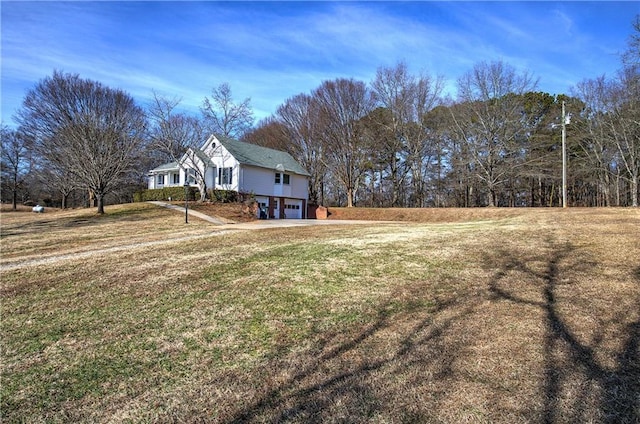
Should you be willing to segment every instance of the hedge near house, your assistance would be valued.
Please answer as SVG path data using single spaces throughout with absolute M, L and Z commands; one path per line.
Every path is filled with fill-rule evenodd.
M 149 189 L 138 192 L 134 194 L 134 202 L 155 201 L 185 201 L 185 188 L 180 186 L 176 187 L 167 187 L 159 189 Z M 194 187 L 187 187 L 187 199 L 190 201 L 196 201 L 196 194 L 200 195 L 198 189 Z

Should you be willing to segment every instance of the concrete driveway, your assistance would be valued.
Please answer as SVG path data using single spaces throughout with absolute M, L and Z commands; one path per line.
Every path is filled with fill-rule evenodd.
M 188 208 L 188 216 L 198 218 L 227 229 L 245 229 L 249 230 L 254 229 L 279 228 L 307 226 L 328 225 L 341 225 L 372 224 L 374 221 L 354 220 L 328 220 L 306 219 L 281 219 L 259 220 L 246 223 L 234 223 L 213 217 Z M 183 214 L 186 212 L 184 207 L 159 201 L 150 201 L 149 203 L 174 210 Z

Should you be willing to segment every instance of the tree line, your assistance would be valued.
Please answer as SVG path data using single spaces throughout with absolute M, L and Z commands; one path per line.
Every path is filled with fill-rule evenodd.
M 404 61 L 389 67 L 380 67 L 370 83 L 343 78 L 322 82 L 315 90 L 288 98 L 273 115 L 255 124 L 250 99 L 235 102 L 228 84 L 218 86 L 203 100 L 199 117 L 179 111 L 179 98 L 167 98 L 154 93 L 152 102 L 142 109 L 128 94 L 76 76 L 56 71 L 29 91 L 16 115 L 17 130 L 2 126 L 2 200 L 60 199 L 63 208 L 74 193 L 85 203 L 95 201 L 99 211 L 103 211 L 104 198 L 127 202 L 143 184 L 146 171 L 164 162 L 175 161 L 186 152 L 196 153 L 210 132 L 290 152 L 310 173 L 309 189 L 310 203 L 351 206 L 397 207 L 556 206 L 562 203 L 562 127 L 566 131 L 567 188 L 569 206 L 638 206 L 640 168 L 640 21 L 637 16 L 627 49 L 621 57 L 620 68 L 615 76 L 601 76 L 581 81 L 567 94 L 554 95 L 536 90 L 538 81 L 528 72 L 521 72 L 501 61 L 478 63 L 458 79 L 456 99 L 443 96 L 444 79 L 426 73 L 412 74 Z
M 96 206 L 98 213 L 104 213 L 105 202 L 117 203 L 132 202 L 134 193 L 145 188 L 147 171 L 163 163 L 177 161 L 185 154 L 198 154 L 199 148 L 212 132 L 230 137 L 239 137 L 250 129 L 254 120 L 248 98 L 240 103 L 234 102 L 228 84 L 222 84 L 212 90 L 211 98 L 205 97 L 201 108 L 202 116 L 198 117 L 176 111 L 181 100 L 162 97 L 153 92 L 153 100 L 143 109 L 124 91 L 110 88 L 98 82 L 82 78 L 78 75 L 55 71 L 52 76 L 44 78 L 28 91 L 14 119 L 18 126 L 16 130 L 2 124 L 2 202 L 11 201 L 15 210 L 18 203 L 43 203 L 49 206 Z

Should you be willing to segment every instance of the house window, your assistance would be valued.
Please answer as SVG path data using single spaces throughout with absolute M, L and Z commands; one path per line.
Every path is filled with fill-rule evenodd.
M 157 184 L 160 185 L 164 185 L 164 175 L 158 175 L 157 178 Z
M 176 173 L 172 174 L 172 183 L 178 185 L 176 184 L 180 184 L 180 177 L 179 173 Z
M 288 185 L 290 184 L 290 175 L 288 174 L 283 174 L 283 184 Z
M 225 168 L 218 168 L 218 181 L 220 185 L 228 185 L 232 184 L 232 175 L 233 175 L 232 171 L 233 171 L 232 167 L 227 167 Z
M 281 174 L 279 173 L 275 173 L 275 184 L 281 184 Z
M 193 169 L 188 169 L 186 173 L 186 180 L 188 183 L 189 184 L 195 184 L 195 170 Z

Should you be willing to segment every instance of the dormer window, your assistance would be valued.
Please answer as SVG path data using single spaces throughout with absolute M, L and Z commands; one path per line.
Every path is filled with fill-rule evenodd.
M 283 174 L 283 184 L 288 185 L 290 184 L 290 175 L 288 174 Z
M 281 173 L 276 172 L 275 175 L 275 184 L 281 184 Z

